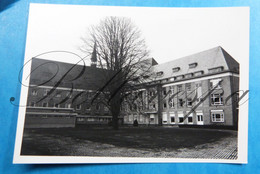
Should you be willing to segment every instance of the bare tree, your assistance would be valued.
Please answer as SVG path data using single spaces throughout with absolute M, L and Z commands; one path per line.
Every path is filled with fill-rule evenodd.
M 125 97 L 129 92 L 131 90 L 143 81 L 151 72 L 151 64 L 148 63 L 148 55 L 149 53 L 145 44 L 145 40 L 141 36 L 141 32 L 132 22 L 129 18 L 119 17 L 108 17 L 104 19 L 97 25 L 90 28 L 88 36 L 83 38 L 82 39 L 84 43 L 81 49 L 91 57 L 92 66 L 96 66 L 97 68 L 106 69 L 108 73 L 104 73 L 106 81 L 105 85 L 99 88 L 96 97 L 102 93 L 105 97 L 103 101 L 106 106 L 108 107 L 112 114 L 112 120 L 114 129 L 118 129 L 118 120 L 120 113 L 121 105 Z

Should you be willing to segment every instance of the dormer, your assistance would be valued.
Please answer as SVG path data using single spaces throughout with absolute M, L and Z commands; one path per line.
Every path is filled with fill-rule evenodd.
M 189 69 L 197 67 L 198 63 L 196 62 L 189 64 L 189 68 L 191 68 Z
M 172 68 L 172 72 L 178 72 L 180 69 L 180 67 L 174 67 L 176 68 Z

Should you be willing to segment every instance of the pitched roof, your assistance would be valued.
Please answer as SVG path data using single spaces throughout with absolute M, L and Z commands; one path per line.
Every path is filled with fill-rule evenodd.
M 191 73 L 194 73 L 199 71 L 203 71 L 204 74 L 208 74 L 210 69 L 221 67 L 223 71 L 230 71 L 234 72 L 239 73 L 239 63 L 226 52 L 222 47 L 219 46 L 214 48 L 201 52 L 191 55 L 184 57 L 171 61 L 153 66 L 153 70 L 158 73 L 163 71 L 163 75 L 157 76 L 156 80 L 157 79 L 163 79 L 167 78 L 174 77 Z M 193 65 L 194 65 L 193 68 L 189 67 Z M 175 71 L 172 69 L 176 68 Z
M 53 86 L 64 76 L 65 76 L 61 81 L 61 82 L 58 87 L 64 87 L 71 88 L 73 83 L 73 88 L 80 89 L 92 90 L 96 90 L 98 88 L 102 87 L 106 81 L 106 75 L 109 71 L 102 69 L 88 66 L 76 65 L 62 62 L 46 60 L 45 59 L 33 58 L 32 61 L 30 80 L 30 84 L 38 85 Z

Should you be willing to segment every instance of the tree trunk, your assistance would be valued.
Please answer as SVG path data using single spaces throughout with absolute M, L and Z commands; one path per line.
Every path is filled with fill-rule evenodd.
M 118 120 L 118 115 L 113 115 L 112 121 L 112 125 L 114 130 L 118 130 L 119 129 Z

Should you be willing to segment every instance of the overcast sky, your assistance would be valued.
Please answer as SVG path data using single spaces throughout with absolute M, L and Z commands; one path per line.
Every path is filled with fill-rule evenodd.
M 154 57 L 158 63 L 162 63 L 202 51 L 218 46 L 221 46 L 237 60 L 240 62 L 243 59 L 248 58 L 248 49 L 249 17 L 248 8 L 239 7 L 233 8 L 158 8 L 136 7 L 111 7 L 93 6 L 61 5 L 31 4 L 29 19 L 27 38 L 26 58 L 34 56 L 47 51 L 63 50 L 73 52 L 82 56 L 85 55 L 77 49 L 81 44 L 80 37 L 85 36 L 88 26 L 98 24 L 101 19 L 107 16 L 121 16 L 130 17 L 135 25 L 137 25 L 146 41 L 148 48 L 151 52 L 150 57 Z M 62 54 L 50 54 L 40 57 L 51 59 L 70 62 L 74 62 L 78 59 L 74 56 L 67 54 Z

